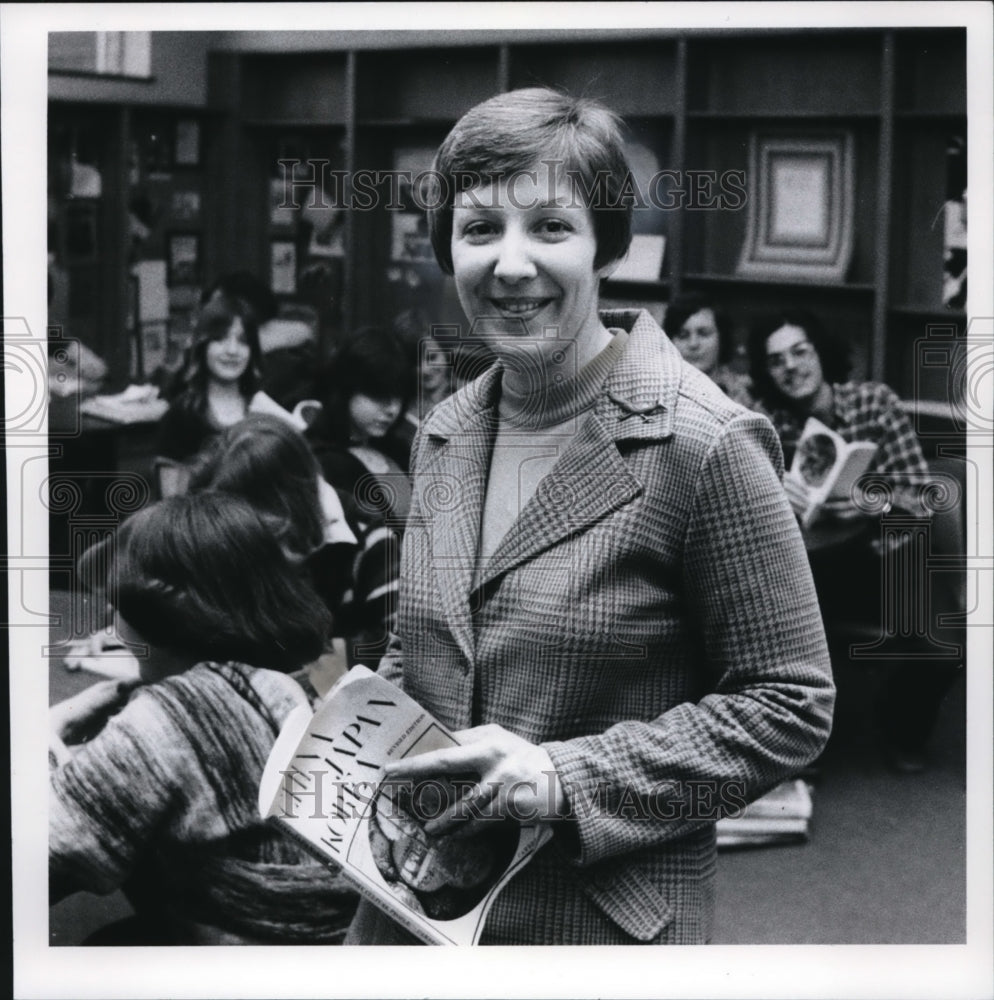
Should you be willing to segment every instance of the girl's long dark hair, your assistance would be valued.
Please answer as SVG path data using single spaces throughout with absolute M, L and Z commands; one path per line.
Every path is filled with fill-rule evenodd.
M 414 393 L 417 374 L 408 351 L 392 331 L 378 327 L 362 327 L 346 338 L 332 357 L 321 380 L 322 411 L 312 428 L 313 440 L 329 445 L 346 449 L 350 442 L 349 402 L 355 394 L 361 393 L 375 399 L 397 397 L 402 401 L 401 414 L 405 411 Z M 383 450 L 388 452 L 392 442 L 386 440 Z
M 236 318 L 241 320 L 250 349 L 249 363 L 239 381 L 239 392 L 248 401 L 260 387 L 263 362 L 258 332 L 259 321 L 255 311 L 245 299 L 228 294 L 221 290 L 202 306 L 195 325 L 193 340 L 184 364 L 169 387 L 168 395 L 173 405 L 194 417 L 205 418 L 207 411 L 207 392 L 209 377 L 205 354 L 209 344 L 224 338 Z
M 84 553 L 79 570 L 81 578 L 99 591 L 146 641 L 172 653 L 196 661 L 233 661 L 280 670 L 293 670 L 319 657 L 330 628 L 330 615 L 302 573 L 290 564 L 268 527 L 244 499 L 219 492 L 206 492 L 165 499 L 132 515 L 109 539 Z

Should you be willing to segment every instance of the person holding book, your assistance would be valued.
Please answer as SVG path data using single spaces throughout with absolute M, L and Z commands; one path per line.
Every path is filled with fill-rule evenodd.
M 913 427 L 896 394 L 883 383 L 849 380 L 850 365 L 847 346 L 812 314 L 802 310 L 787 310 L 762 319 L 751 331 L 749 341 L 750 370 L 758 397 L 757 408 L 769 416 L 780 438 L 788 468 L 812 417 L 847 442 L 868 442 L 876 446 L 866 471 L 872 490 L 885 489 L 887 501 L 881 506 L 873 496 L 860 502 L 860 479 L 843 495 L 824 500 L 807 537 L 813 575 L 826 623 L 866 620 L 867 613 L 876 614 L 886 596 L 881 591 L 883 546 L 880 517 L 892 510 L 923 519 L 930 515 L 925 502 L 931 475 Z M 923 750 L 938 713 L 938 707 L 956 674 L 932 663 L 912 663 L 895 672 L 880 694 L 877 718 L 885 756 L 900 771 L 918 771 L 924 767 Z M 799 477 L 785 476 L 784 484 L 798 517 L 811 518 L 810 492 Z M 904 580 L 901 585 L 912 588 L 905 600 L 918 601 L 926 580 Z
M 453 732 L 463 745 L 409 757 L 385 769 L 390 781 L 422 782 L 471 775 L 476 783 L 425 826 L 430 835 L 462 836 L 509 817 L 546 823 L 554 836 L 496 898 L 481 944 L 695 943 L 709 941 L 713 923 L 716 819 L 776 785 L 819 753 L 830 730 L 834 693 L 823 631 L 800 533 L 780 483 L 781 451 L 768 421 L 733 402 L 681 356 L 647 312 L 598 312 L 599 283 L 625 254 L 631 238 L 631 207 L 622 194 L 630 177 L 618 118 L 595 102 L 536 87 L 502 94 L 468 111 L 445 139 L 435 159 L 428 225 L 437 258 L 454 283 L 475 337 L 484 337 L 499 359 L 487 371 L 434 408 L 419 429 L 412 458 L 413 500 L 403 546 L 398 632 L 379 670 Z M 414 940 L 375 908 L 361 903 L 346 943 L 388 943 Z
M 735 352 L 730 321 L 725 312 L 707 297 L 695 292 L 681 294 L 668 304 L 663 319 L 663 328 L 686 361 L 708 376 L 731 398 L 745 406 L 752 405 L 751 384 L 748 376 L 735 370 L 731 363 Z
M 341 880 L 258 815 L 259 778 L 285 717 L 308 700 L 302 688 L 286 674 L 319 656 L 329 625 L 328 611 L 283 554 L 270 529 L 246 501 L 232 495 L 208 492 L 166 499 L 134 514 L 108 540 L 84 554 L 79 573 L 113 604 L 116 632 L 138 657 L 142 684 L 136 688 L 110 681 L 51 709 L 49 819 L 49 884 L 52 903 L 81 889 L 101 894 L 122 888 L 134 909 L 133 919 L 100 935 L 102 945 L 338 943 L 354 909 L 354 897 Z
M 914 515 L 927 515 L 922 503 L 922 487 L 928 482 L 929 470 L 916 435 L 897 395 L 885 384 L 849 380 L 850 363 L 846 344 L 829 332 L 814 315 L 802 310 L 789 310 L 763 319 L 750 331 L 749 346 L 750 369 L 757 396 L 757 408 L 771 418 L 781 442 L 786 466 L 790 466 L 808 418 L 814 417 L 848 442 L 873 442 L 878 449 L 868 471 L 886 478 L 891 493 L 890 506 Z M 867 529 L 875 526 L 877 515 L 866 507 L 858 507 L 851 495 L 826 505 L 825 516 L 842 521 L 860 520 Z M 791 493 L 792 504 L 800 511 L 807 497 L 795 487 Z

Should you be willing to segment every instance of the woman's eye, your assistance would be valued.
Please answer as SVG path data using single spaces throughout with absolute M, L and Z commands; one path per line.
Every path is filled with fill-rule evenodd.
M 572 232 L 572 227 L 566 222 L 557 218 L 543 219 L 537 226 L 539 233 L 547 237 L 562 238 L 568 235 Z
M 494 234 L 496 230 L 495 226 L 491 223 L 481 220 L 477 220 L 465 224 L 462 228 L 462 236 L 467 239 L 474 240 L 482 240 L 488 238 Z

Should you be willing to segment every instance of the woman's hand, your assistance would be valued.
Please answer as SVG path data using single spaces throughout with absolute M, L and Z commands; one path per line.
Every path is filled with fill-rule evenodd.
M 93 736 L 103 728 L 109 718 L 123 708 L 134 689 L 140 682 L 137 678 L 132 680 L 109 680 L 97 682 L 76 695 L 51 707 L 49 711 L 50 732 L 64 744 L 71 745 L 81 743 Z
M 448 810 L 424 824 L 427 834 L 438 835 L 459 830 L 460 834 L 473 835 L 486 820 L 510 817 L 525 823 L 552 819 L 564 813 L 565 797 L 551 758 L 541 746 L 529 742 L 498 725 L 489 724 L 455 734 L 463 745 L 432 751 L 387 765 L 384 780 L 420 782 L 451 776 L 462 778 L 471 773 L 477 775 L 477 780 Z

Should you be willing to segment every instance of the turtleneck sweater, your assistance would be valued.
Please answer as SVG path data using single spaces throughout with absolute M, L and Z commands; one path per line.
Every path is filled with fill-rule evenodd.
M 535 492 L 539 483 L 552 469 L 559 457 L 574 440 L 583 422 L 580 418 L 592 408 L 613 365 L 623 352 L 628 340 L 627 331 L 611 329 L 612 340 L 573 377 L 545 383 L 528 392 L 517 392 L 505 383 L 502 387 L 498 410 L 498 424 L 494 443 L 481 523 L 475 584 L 479 582 L 482 570 Z

